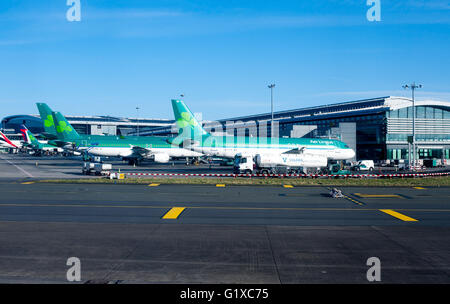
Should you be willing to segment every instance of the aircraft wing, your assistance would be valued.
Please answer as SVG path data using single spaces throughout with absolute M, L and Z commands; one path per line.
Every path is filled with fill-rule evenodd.
M 302 154 L 306 152 L 306 148 L 304 147 L 300 148 L 296 148 L 286 151 L 280 154 Z
M 44 132 L 42 133 L 41 133 L 37 135 L 35 135 L 36 138 L 41 139 L 54 140 L 59 138 L 55 135 L 50 133 Z
M 73 146 L 73 144 L 74 143 L 65 141 L 59 140 L 52 140 L 48 141 L 48 144 L 55 146 L 64 148 L 65 147 L 69 145 Z
M 141 147 L 137 146 L 131 146 L 132 149 L 134 154 L 138 155 L 144 158 L 147 158 L 153 155 L 154 154 L 151 150 L 151 149 Z

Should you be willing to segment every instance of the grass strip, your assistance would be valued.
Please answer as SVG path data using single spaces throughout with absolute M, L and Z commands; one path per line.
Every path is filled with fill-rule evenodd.
M 414 187 L 418 186 L 425 187 L 431 187 L 450 186 L 450 176 L 445 176 L 441 177 L 404 178 L 384 178 L 380 179 L 358 178 L 350 178 L 346 179 L 340 178 L 318 179 L 306 178 L 213 178 L 207 177 L 203 178 L 191 177 L 155 177 L 127 178 L 123 180 L 112 180 L 104 178 L 74 179 L 60 179 L 38 180 L 35 182 L 42 183 L 59 183 L 82 184 L 149 184 L 154 183 L 163 184 L 206 185 L 226 184 L 227 185 L 256 185 L 280 186 L 287 183 L 294 186 L 357 186 L 380 187 Z

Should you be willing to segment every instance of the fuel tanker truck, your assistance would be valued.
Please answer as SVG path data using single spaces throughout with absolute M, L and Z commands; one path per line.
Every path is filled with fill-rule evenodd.
M 327 156 L 307 153 L 297 153 L 293 154 L 289 153 L 274 154 L 257 154 L 255 155 L 238 153 L 234 159 L 234 173 L 239 174 L 274 174 L 297 173 L 307 173 L 308 169 L 316 170 L 327 166 L 328 161 Z

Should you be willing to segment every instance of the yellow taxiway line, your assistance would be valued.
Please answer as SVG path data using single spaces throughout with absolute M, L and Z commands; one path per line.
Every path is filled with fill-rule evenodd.
M 284 188 L 294 188 L 294 186 L 290 185 L 283 185 Z
M 161 218 L 166 219 L 177 219 L 180 214 L 187 208 L 184 207 L 173 207 Z
M 349 200 L 354 203 L 358 205 L 363 206 L 364 204 L 346 195 L 343 195 L 345 199 L 346 198 L 348 200 Z
M 226 187 L 226 185 L 224 184 L 216 184 L 216 187 Z
M 418 220 L 415 219 L 402 214 L 393 210 L 389 209 L 380 209 L 380 211 L 381 211 L 392 216 L 397 218 L 403 221 L 413 222 L 417 222 Z
M 153 183 L 148 185 L 150 187 L 156 187 L 160 185 L 161 184 Z

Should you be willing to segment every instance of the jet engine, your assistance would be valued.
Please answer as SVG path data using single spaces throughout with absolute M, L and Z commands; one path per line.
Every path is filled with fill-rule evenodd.
M 165 163 L 169 162 L 170 158 L 171 157 L 167 154 L 155 154 L 154 157 L 154 161 L 158 163 Z

